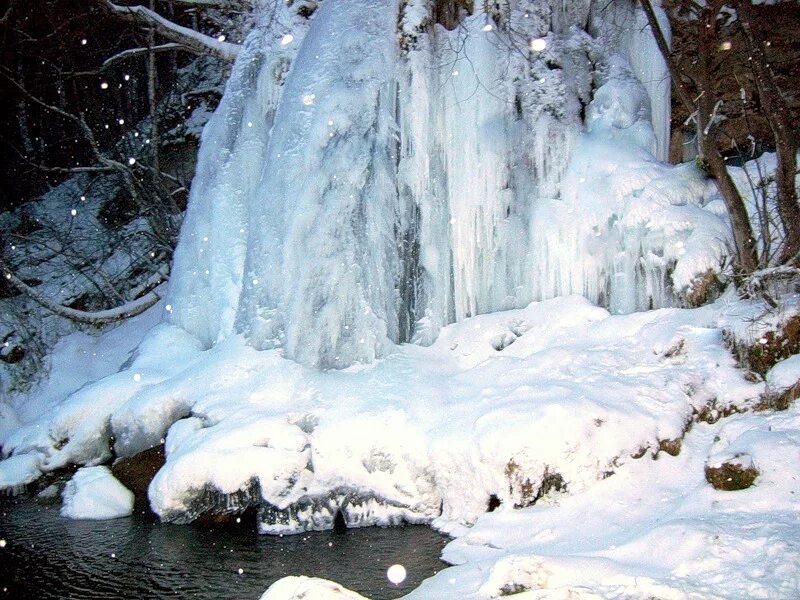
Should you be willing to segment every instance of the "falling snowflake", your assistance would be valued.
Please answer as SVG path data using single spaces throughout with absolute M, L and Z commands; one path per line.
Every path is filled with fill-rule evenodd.
M 546 48 L 547 44 L 546 40 L 542 38 L 537 38 L 530 41 L 530 46 L 531 50 L 538 52 L 542 51 Z
M 407 572 L 404 566 L 399 564 L 393 564 L 387 571 L 387 577 L 389 581 L 393 584 L 397 585 L 403 582 L 406 578 Z

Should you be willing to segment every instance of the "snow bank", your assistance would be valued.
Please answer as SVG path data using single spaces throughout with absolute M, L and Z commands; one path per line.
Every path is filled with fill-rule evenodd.
M 117 480 L 113 476 L 109 468 L 104 466 L 86 467 L 79 469 L 65 487 L 63 494 L 63 505 L 61 509 L 62 516 L 74 519 L 91 519 L 96 520 L 111 519 L 128 516 L 133 512 L 134 495 Z
M 152 508 L 166 520 L 188 522 L 207 510 L 233 511 L 258 505 L 262 532 L 279 533 L 330 528 L 339 512 L 349 526 L 430 521 L 438 516 L 450 523 L 470 523 L 485 512 L 493 495 L 505 510 L 532 504 L 558 488 L 573 493 L 588 489 L 636 456 L 657 454 L 664 443 L 680 439 L 695 414 L 747 405 L 763 388 L 743 381 L 713 324 L 719 308 L 613 316 L 577 296 L 531 304 L 528 308 L 472 318 L 445 328 L 431 348 L 406 345 L 373 366 L 325 372 L 305 368 L 273 351 L 255 351 L 238 337 L 207 351 L 181 373 L 137 395 L 116 410 L 111 420 L 115 438 L 125 440 L 145 422 L 153 425 L 156 436 L 166 430 L 166 463 L 149 487 Z M 180 398 L 186 418 L 175 421 L 174 398 Z
M 7 491 L 13 494 L 18 491 L 22 490 L 28 484 L 33 482 L 41 476 L 42 472 L 40 468 L 42 455 L 36 452 L 32 452 L 9 457 L 0 462 L 0 490 Z
M 584 598 L 600 599 L 627 598 L 703 599 L 776 598 L 797 597 L 800 590 L 797 511 L 800 507 L 797 466 L 800 462 L 800 411 L 796 407 L 784 412 L 740 414 L 714 424 L 699 423 L 685 436 L 683 451 L 676 457 L 661 455 L 658 460 L 630 461 L 586 491 L 512 512 L 502 510 L 481 516 L 472 527 L 457 529 L 457 539 L 444 548 L 443 559 L 455 565 L 442 571 L 403 598 L 410 600 L 476 600 L 513 594 L 521 599 Z M 748 453 L 761 472 L 753 488 L 734 492 L 714 490 L 704 479 L 704 465 L 730 453 Z M 268 591 L 275 600 L 290 598 L 286 580 L 280 580 Z
M 43 389 L 54 396 L 44 412 L 12 432 L 3 441 L 4 456 L 38 455 L 40 470 L 51 471 L 72 464 L 95 465 L 111 458 L 111 416 L 127 401 L 141 392 L 183 370 L 191 364 L 199 349 L 199 342 L 184 331 L 174 327 L 160 325 L 151 330 L 146 341 L 141 344 L 122 370 L 107 376 L 70 394 L 71 379 L 61 390 L 62 396 L 56 395 L 60 385 L 58 380 L 51 380 Z M 138 431 L 132 428 L 117 442 L 122 448 Z M 0 463 L 0 474 L 5 473 L 7 460 Z M 170 405 L 162 401 L 162 412 Z M 94 344 L 90 340 L 86 340 L 89 348 Z M 111 339 L 117 337 L 112 330 Z
M 105 421 L 92 417 L 95 437 L 81 433 L 87 457 L 106 448 L 110 434 L 130 452 L 157 435 L 165 436 L 167 462 L 150 486 L 151 505 L 166 519 L 183 522 L 205 511 L 234 511 L 257 505 L 262 532 L 283 533 L 331 527 L 338 513 L 349 526 L 427 521 L 458 538 L 447 547 L 443 558 L 455 565 L 424 583 L 410 598 L 473 598 L 529 588 L 528 597 L 651 595 L 681 598 L 688 594 L 711 598 L 797 596 L 797 488 L 800 442 L 797 406 L 778 413 L 745 413 L 686 428 L 697 417 L 712 419 L 756 404 L 765 384 L 745 381 L 725 347 L 721 327 L 734 327 L 736 318 L 748 323 L 764 308 L 727 294 L 716 303 L 696 310 L 668 309 L 616 316 L 576 296 L 534 303 L 525 308 L 471 318 L 444 328 L 430 348 L 404 344 L 377 363 L 321 373 L 285 358 L 278 350 L 257 351 L 236 335 L 204 352 L 176 328 L 159 328 L 160 343 L 135 357 L 126 369 L 95 385 L 102 391 L 129 379 L 142 386 L 118 403 L 112 401 Z M 752 488 L 735 492 L 715 491 L 704 479 L 704 466 L 743 456 L 760 472 Z M 0 474 L 21 466 L 29 474 L 59 463 L 44 460 L 65 451 L 49 437 L 0 463 Z M 49 419 L 60 424 L 75 408 L 70 402 L 54 407 Z M 290 598 L 300 583 L 282 583 L 269 593 Z M 794 371 L 793 358 L 773 374 Z

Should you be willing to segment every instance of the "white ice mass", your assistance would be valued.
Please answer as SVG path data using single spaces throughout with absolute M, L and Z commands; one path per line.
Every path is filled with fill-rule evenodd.
M 338 515 L 349 526 L 430 523 L 455 537 L 443 555 L 452 565 L 411 593 L 410 598 L 487 598 L 518 591 L 521 598 L 786 598 L 800 595 L 799 408 L 768 414 L 751 412 L 765 390 L 791 387 L 799 372 L 794 358 L 777 365 L 763 380 L 747 380 L 726 346 L 724 336 L 752 340 L 777 319 L 759 298 L 741 299 L 731 291 L 701 309 L 680 308 L 700 275 L 721 270 L 728 260 L 729 225 L 715 188 L 693 164 L 664 164 L 670 100 L 664 65 L 632 0 L 482 2 L 451 31 L 436 21 L 429 0 L 323 0 L 309 20 L 288 3 L 257 3 L 257 22 L 238 55 L 223 100 L 204 131 L 198 168 L 165 302 L 100 338 L 69 337 L 55 350 L 53 375 L 30 394 L 12 398 L 2 412 L 0 486 L 15 489 L 68 464 L 95 465 L 165 443 L 166 461 L 149 486 L 150 507 L 165 521 L 186 523 L 205 513 L 258 508 L 260 532 L 278 534 L 331 528 Z M 716 491 L 704 479 L 704 467 L 727 460 L 747 460 L 760 472 L 753 488 L 736 492 Z M 320 579 L 291 578 L 278 581 L 263 598 L 359 597 Z M 86 347 L 103 358 L 90 373 L 66 368 Z M 790 291 L 781 298 L 784 320 L 800 312 L 800 296 Z
M 295 23 L 291 44 L 282 44 L 288 24 L 301 20 L 287 7 L 267 5 L 237 61 L 224 100 L 204 132 L 200 163 L 175 260 L 169 296 L 171 322 L 189 331 L 209 347 L 239 332 L 257 349 L 282 348 L 287 356 L 311 366 L 341 368 L 385 355 L 395 342 L 431 343 L 440 327 L 473 315 L 526 306 L 531 301 L 578 292 L 618 313 L 674 305 L 696 276 L 721 265 L 726 254 L 727 222 L 704 208 L 714 189 L 691 167 L 669 168 L 652 155 L 663 157 L 669 113 L 669 87 L 664 65 L 632 2 L 517 3 L 468 16 L 453 32 L 431 23 L 427 3 L 390 0 L 323 2 L 310 23 Z M 547 40 L 542 50 L 529 48 L 529 39 Z
M 128 516 L 133 512 L 134 495 L 115 478 L 108 467 L 102 466 L 79 468 L 64 488 L 61 515 L 74 519 L 91 519 L 96 520 L 111 519 Z

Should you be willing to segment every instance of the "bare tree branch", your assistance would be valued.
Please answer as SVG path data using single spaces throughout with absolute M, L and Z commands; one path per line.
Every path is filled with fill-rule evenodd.
M 14 7 L 16 3 L 16 0 L 10 0 L 9 4 L 5 12 L 1 18 L 0 16 L 0 24 L 5 23 L 10 17 L 12 13 Z
M 179 44 L 187 49 L 199 54 L 213 53 L 226 60 L 233 61 L 236 57 L 241 47 L 237 44 L 226 42 L 201 33 L 190 28 L 179 25 L 165 18 L 149 8 L 140 5 L 132 6 L 122 6 L 114 4 L 111 0 L 105 0 L 105 7 L 114 13 L 129 21 L 154 27 L 161 36 Z
M 184 45 L 173 42 L 163 44 L 154 46 L 150 48 L 145 47 L 128 49 L 112 56 L 104 61 L 100 69 L 103 70 L 107 68 L 117 61 L 124 60 L 151 52 L 161 52 L 174 50 L 187 49 Z
M 10 284 L 34 301 L 54 314 L 76 322 L 93 325 L 98 325 L 121 320 L 141 314 L 159 301 L 160 297 L 154 290 L 135 300 L 111 309 L 93 312 L 78 310 L 67 307 L 52 301 L 17 277 L 5 262 L 0 259 L 0 272 Z
M 171 3 L 175 4 L 179 4 L 193 6 L 215 8 L 224 6 L 230 3 L 226 0 L 170 0 Z

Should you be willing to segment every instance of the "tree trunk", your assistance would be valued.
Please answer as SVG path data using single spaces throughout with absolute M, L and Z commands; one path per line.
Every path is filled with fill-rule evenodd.
M 773 134 L 777 155 L 776 185 L 777 189 L 777 208 L 785 233 L 785 241 L 780 260 L 784 262 L 797 259 L 800 252 L 800 211 L 795 184 L 797 165 L 796 155 L 798 148 L 797 131 L 792 122 L 792 112 L 778 86 L 773 73 L 770 68 L 764 49 L 764 37 L 758 26 L 758 18 L 753 13 L 753 8 L 750 0 L 737 0 L 735 4 L 741 26 L 744 31 L 752 59 L 752 65 L 761 104 Z
M 717 48 L 716 22 L 717 10 L 714 6 L 703 9 L 698 20 L 698 65 L 697 84 L 698 88 L 697 113 L 697 125 L 700 154 L 726 205 L 731 222 L 739 270 L 746 276 L 758 268 L 757 250 L 750 220 L 744 202 L 729 173 L 723 157 L 718 149 L 717 130 L 714 113 L 716 101 L 711 82 L 711 60 Z
M 157 115 L 156 86 L 156 55 L 153 49 L 155 46 L 155 27 L 151 24 L 148 30 L 148 36 L 147 40 L 149 48 L 147 66 L 148 88 L 148 97 L 151 126 L 151 132 L 150 137 L 152 156 L 152 163 L 155 173 L 154 177 L 158 177 L 160 171 L 159 148 L 159 136 Z M 150 0 L 150 9 L 154 11 L 155 5 L 154 0 Z
M 698 152 L 724 201 L 730 217 L 736 253 L 737 268 L 745 274 L 752 273 L 758 266 L 756 245 L 747 211 L 741 196 L 728 172 L 723 158 L 717 146 L 713 116 L 715 106 L 713 91 L 710 85 L 710 58 L 715 50 L 716 30 L 715 25 L 717 10 L 708 8 L 704 9 L 697 21 L 699 29 L 699 75 L 696 83 L 698 95 L 695 101 L 683 78 L 681 72 L 677 67 L 654 12 L 651 0 L 639 0 L 654 36 L 658 47 L 667 64 L 677 96 L 690 115 L 697 113 Z

